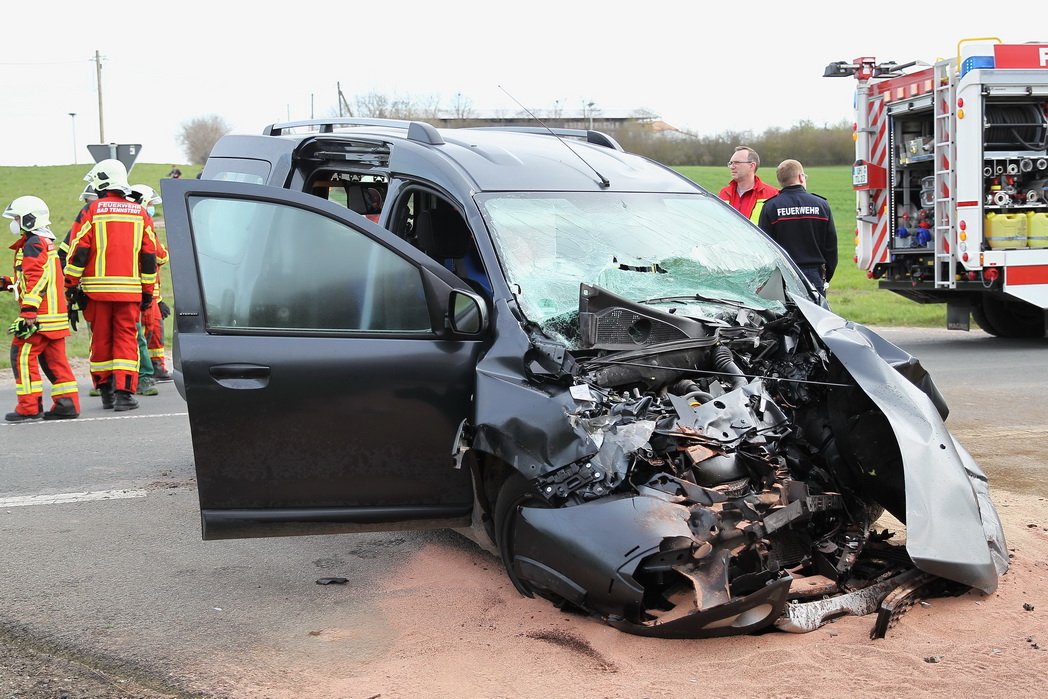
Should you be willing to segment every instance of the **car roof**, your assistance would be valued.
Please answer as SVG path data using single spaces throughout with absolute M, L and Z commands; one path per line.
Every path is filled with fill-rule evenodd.
M 210 157 L 259 157 L 291 167 L 290 157 L 309 148 L 315 152 L 326 147 L 348 149 L 351 144 L 387 144 L 390 171 L 419 175 L 450 168 L 469 181 L 474 191 L 647 191 L 695 193 L 701 187 L 668 167 L 637 154 L 627 153 L 609 136 L 600 132 L 536 127 L 436 128 L 426 123 L 378 119 L 332 119 L 268 125 L 261 136 L 229 135 L 218 141 Z M 301 128 L 310 129 L 304 133 L 295 131 Z

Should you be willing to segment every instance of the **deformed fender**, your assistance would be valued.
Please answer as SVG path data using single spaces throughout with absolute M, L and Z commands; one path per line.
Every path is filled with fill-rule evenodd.
M 818 335 L 887 419 L 898 442 L 903 461 L 906 501 L 906 548 L 917 567 L 926 572 L 988 592 L 996 590 L 999 575 L 1004 573 L 1008 566 L 1003 528 L 988 495 L 985 476 L 969 455 L 950 434 L 933 399 L 887 362 L 880 353 L 888 354 L 897 363 L 906 353 L 863 326 L 852 323 L 802 298 L 793 297 L 799 308 Z
M 552 383 L 542 384 L 528 380 L 525 359 L 531 349 L 528 337 L 513 319 L 514 315 L 504 301 L 497 301 L 501 307 L 495 317 L 499 319 L 494 331 L 501 338 L 477 365 L 472 448 L 490 454 L 520 470 L 527 476 L 533 477 L 542 472 L 590 457 L 597 452 L 598 447 L 580 424 L 571 417 L 577 404 L 566 387 Z

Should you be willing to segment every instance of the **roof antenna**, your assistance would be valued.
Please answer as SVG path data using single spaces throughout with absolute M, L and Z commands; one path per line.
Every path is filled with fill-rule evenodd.
M 599 172 L 589 163 L 578 152 L 574 151 L 566 141 L 552 129 L 536 116 L 500 85 L 497 86 L 501 90 L 515 102 L 532 118 L 544 127 L 552 135 L 560 141 L 574 154 L 596 174 L 602 187 L 610 187 L 610 181 Z

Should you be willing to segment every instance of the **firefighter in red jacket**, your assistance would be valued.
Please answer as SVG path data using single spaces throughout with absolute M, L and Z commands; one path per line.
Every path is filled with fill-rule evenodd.
M 154 232 L 158 272 L 154 293 L 154 299 L 150 308 L 143 312 L 142 324 L 147 344 L 149 357 L 153 368 L 153 380 L 158 382 L 171 381 L 173 377 L 166 368 L 166 351 L 164 343 L 164 333 L 163 322 L 170 314 L 170 308 L 162 296 L 159 268 L 166 264 L 169 256 L 168 250 Z M 136 184 L 131 187 L 131 198 L 141 204 L 152 218 L 155 214 L 155 206 L 163 202 L 160 196 L 150 185 Z
M 142 311 L 151 305 L 156 276 L 156 251 L 152 219 L 141 205 L 128 199 L 131 191 L 125 166 L 118 160 L 108 159 L 97 162 L 84 178 L 98 194 L 98 198 L 90 204 L 73 229 L 65 270 L 65 285 L 71 295 L 78 285 L 88 301 L 82 313 L 91 327 L 90 368 L 94 386 L 99 390 L 103 408 L 119 411 L 133 410 L 139 406 L 134 394 L 137 389 L 139 363 L 137 327 Z
M 49 209 L 43 200 L 34 196 L 23 196 L 14 200 L 3 213 L 4 217 L 12 219 L 11 231 L 20 238 L 11 248 L 14 252 L 14 277 L 0 276 L 0 290 L 14 291 L 20 308 L 19 318 L 10 326 L 9 332 L 14 335 L 11 351 L 12 366 L 16 380 L 16 410 L 5 415 L 5 420 L 11 422 L 76 418 L 79 414 L 79 399 L 77 382 L 66 355 L 66 337 L 70 335 L 66 303 L 62 287 L 62 271 L 50 226 Z M 44 412 L 41 369 L 51 383 L 52 408 Z
M 764 203 L 770 198 L 778 194 L 779 190 L 775 187 L 764 183 L 756 174 L 760 161 L 756 151 L 746 146 L 737 146 L 728 163 L 732 180 L 719 193 L 719 198 L 727 202 L 734 208 L 755 223 L 758 222 Z

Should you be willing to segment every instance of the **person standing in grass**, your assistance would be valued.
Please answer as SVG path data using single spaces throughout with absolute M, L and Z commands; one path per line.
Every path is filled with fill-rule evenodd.
M 80 410 L 77 382 L 66 355 L 66 338 L 71 335 L 62 280 L 62 271 L 50 226 L 49 209 L 43 200 L 35 196 L 23 196 L 14 200 L 3 212 L 3 217 L 12 219 L 11 232 L 20 237 L 11 248 L 14 252 L 14 276 L 0 276 L 0 290 L 15 292 L 20 315 L 7 331 L 13 335 L 11 349 L 12 367 L 16 381 L 16 409 L 5 416 L 5 421 L 14 422 L 77 418 Z M 41 370 L 51 383 L 52 408 L 47 411 L 43 411 L 43 385 Z
M 752 221 L 757 223 L 765 201 L 779 193 L 778 189 L 761 181 L 756 173 L 760 163 L 759 157 L 756 151 L 748 146 L 740 145 L 735 150 L 728 162 L 731 180 L 725 187 L 720 190 L 719 197 Z
M 781 162 L 776 171 L 777 178 L 782 189 L 780 193 L 766 202 L 759 220 L 759 226 L 786 251 L 817 290 L 825 296 L 827 286 L 834 273 L 838 260 L 838 245 L 835 227 L 829 204 L 825 198 L 806 191 L 806 175 L 800 161 L 788 159 Z

